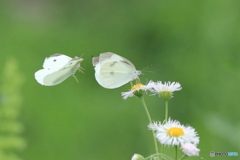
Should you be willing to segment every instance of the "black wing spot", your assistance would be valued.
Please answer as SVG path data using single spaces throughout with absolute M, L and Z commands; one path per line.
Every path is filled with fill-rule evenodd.
M 58 59 L 54 59 L 53 62 L 56 62 L 57 60 Z
M 126 61 L 120 61 L 126 64 L 131 65 L 131 64 Z
M 114 75 L 114 71 L 111 71 L 110 74 L 113 75 Z
M 118 61 L 114 61 L 111 65 L 110 63 L 110 67 L 113 67 L 117 62 Z

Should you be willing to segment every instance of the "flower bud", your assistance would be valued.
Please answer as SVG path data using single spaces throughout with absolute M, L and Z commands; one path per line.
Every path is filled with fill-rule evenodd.
M 163 91 L 159 93 L 159 96 L 166 101 L 170 100 L 172 97 L 172 92 L 168 91 Z
M 144 157 L 138 154 L 134 154 L 131 160 L 144 160 Z

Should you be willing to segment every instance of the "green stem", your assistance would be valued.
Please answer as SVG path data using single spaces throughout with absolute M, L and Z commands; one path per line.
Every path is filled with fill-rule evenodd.
M 152 120 L 149 112 L 147 106 L 143 97 L 140 97 L 141 100 L 147 115 L 149 122 L 150 123 L 152 123 Z M 154 135 L 154 131 L 152 130 L 153 137 L 155 148 L 157 155 L 159 153 L 158 148 L 157 141 Z M 159 156 L 158 159 L 159 160 Z
M 183 160 L 184 159 L 188 157 L 184 154 L 179 160 Z
M 165 147 L 162 143 L 161 148 L 161 153 L 164 154 L 165 154 Z M 162 157 L 161 160 L 163 159 Z
M 168 118 L 168 101 L 165 101 L 165 122 L 167 122 Z
M 178 146 L 176 144 L 175 149 L 175 160 L 177 160 L 178 154 Z
M 168 102 L 166 99 L 165 104 L 165 120 L 163 121 L 167 122 L 168 118 Z M 161 147 L 161 153 L 164 154 L 165 152 L 165 147 L 163 144 Z
M 150 156 L 145 158 L 145 160 L 152 160 L 155 158 L 153 157 L 160 156 L 164 158 L 162 159 L 173 160 L 172 158 L 167 155 L 159 153 L 157 154 L 150 155 Z

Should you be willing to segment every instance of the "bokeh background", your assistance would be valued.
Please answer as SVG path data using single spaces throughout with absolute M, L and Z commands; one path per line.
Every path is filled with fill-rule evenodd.
M 169 103 L 169 113 L 172 118 L 178 120 L 183 124 L 188 124 L 196 129 L 200 137 L 200 157 L 192 157 L 188 159 L 236 159 L 240 157 L 209 157 L 210 151 L 221 152 L 240 152 L 240 124 L 239 119 L 240 107 L 239 103 L 240 87 L 240 0 L 188 0 L 180 1 L 152 0 L 148 1 L 138 0 L 123 0 L 119 1 L 103 0 L 17 0 L 1 0 L 0 5 L 0 38 L 1 108 L 16 101 L 16 114 L 9 120 L 19 125 L 12 125 L 13 132 L 6 135 L 17 135 L 19 139 L 9 142 L 13 144 L 5 150 L 3 144 L 0 153 L 8 153 L 13 150 L 16 155 L 11 160 L 17 157 L 26 160 L 129 160 L 135 152 L 146 157 L 154 153 L 154 148 L 151 133 L 147 128 L 148 122 L 144 109 L 139 99 L 135 97 L 123 100 L 120 92 L 129 91 L 130 85 L 128 84 L 113 90 L 103 89 L 96 81 L 94 77 L 94 70 L 91 63 L 91 57 L 109 51 L 116 53 L 130 60 L 140 70 L 151 65 L 154 66 L 140 76 L 143 83 L 150 80 L 157 81 L 176 81 L 181 83 L 183 90 L 174 93 L 174 97 Z M 57 86 L 48 87 L 38 84 L 34 78 L 34 73 L 42 67 L 44 58 L 56 53 L 62 53 L 71 57 L 83 55 L 84 60 L 81 65 L 85 69 L 83 73 L 75 73 L 81 83 L 77 83 L 71 77 Z M 156 96 L 144 96 L 153 119 L 162 121 L 164 117 L 164 102 Z M 170 147 L 168 153 L 172 154 Z

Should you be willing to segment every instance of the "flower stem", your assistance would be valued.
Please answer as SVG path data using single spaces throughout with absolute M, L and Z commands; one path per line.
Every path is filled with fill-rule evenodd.
M 140 97 L 141 100 L 147 115 L 149 122 L 150 123 L 152 123 L 152 120 L 149 112 L 147 106 L 143 97 Z M 156 152 L 157 155 L 159 153 L 158 148 L 157 141 L 154 135 L 154 131 L 152 129 L 153 138 Z M 159 160 L 159 156 L 158 159 Z
M 167 122 L 168 118 L 168 100 L 166 100 L 165 103 L 165 120 L 163 121 Z M 163 144 L 161 147 L 161 153 L 164 154 L 165 152 L 165 147 Z
M 177 160 L 178 154 L 178 146 L 176 144 L 175 149 L 175 160 Z
M 167 122 L 168 118 L 168 101 L 165 101 L 165 122 Z
M 174 160 L 172 158 L 164 154 L 159 153 L 157 154 L 150 155 L 150 156 L 145 158 L 145 160 L 154 160 L 155 157 L 158 156 L 164 157 L 165 160 Z
M 188 157 L 184 154 L 179 160 L 183 160 L 184 159 Z

